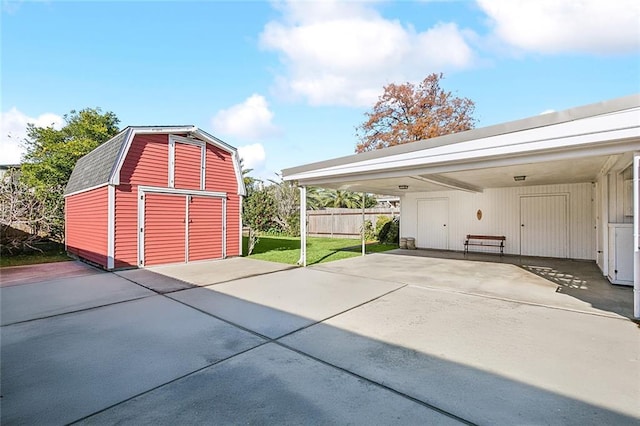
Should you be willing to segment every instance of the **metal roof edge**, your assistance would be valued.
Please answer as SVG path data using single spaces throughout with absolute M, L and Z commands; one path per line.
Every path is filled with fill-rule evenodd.
M 237 151 L 237 148 L 233 147 L 233 146 L 210 134 L 205 131 L 194 126 L 193 133 L 206 141 L 212 143 L 229 152 L 229 153 L 233 153 Z
M 640 93 L 598 102 L 551 113 L 538 115 L 461 132 L 418 141 L 363 153 L 355 154 L 283 169 L 282 174 L 284 181 L 289 176 L 314 170 L 337 166 L 406 153 L 478 139 L 558 124 L 634 108 L 640 107 Z

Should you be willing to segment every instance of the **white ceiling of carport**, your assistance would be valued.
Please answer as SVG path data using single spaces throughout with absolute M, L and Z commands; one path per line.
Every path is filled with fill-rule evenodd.
M 358 180 L 354 178 L 348 182 L 336 183 L 324 183 L 323 187 L 360 192 L 390 195 L 399 195 L 409 192 L 423 192 L 444 191 L 459 188 L 434 183 L 442 181 L 452 184 L 458 183 L 460 187 L 467 187 L 468 190 L 494 188 L 539 185 L 594 182 L 602 171 L 608 169 L 620 171 L 631 163 L 631 152 L 624 155 L 606 156 L 596 156 L 544 162 L 523 164 L 441 173 L 434 175 L 425 175 L 413 174 L 408 170 L 406 176 L 389 178 Z M 526 180 L 517 182 L 513 176 L 526 176 Z M 399 185 L 407 185 L 409 189 L 403 190 L 399 189 Z

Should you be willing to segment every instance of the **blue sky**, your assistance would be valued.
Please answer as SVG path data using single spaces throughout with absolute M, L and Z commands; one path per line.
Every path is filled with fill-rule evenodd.
M 60 126 L 65 112 L 96 106 L 117 114 L 123 125 L 194 124 L 237 147 L 256 177 L 273 178 L 280 169 L 353 153 L 356 143 L 355 130 L 388 83 L 416 82 L 433 72 L 445 73 L 444 88 L 475 101 L 479 127 L 640 92 L 640 2 L 633 0 L 524 0 L 428 1 L 411 2 L 251 1 L 165 1 L 111 2 L 3 1 L 1 20 L 1 128 L 0 163 L 18 162 L 25 123 Z

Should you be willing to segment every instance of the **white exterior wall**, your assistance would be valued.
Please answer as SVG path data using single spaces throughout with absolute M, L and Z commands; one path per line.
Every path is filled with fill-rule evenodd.
M 631 168 L 628 168 L 621 172 L 612 172 L 599 178 L 597 182 L 597 193 L 599 208 L 597 208 L 596 224 L 598 231 L 597 252 L 598 250 L 597 264 L 605 276 L 609 275 L 609 266 L 611 254 L 609 248 L 610 241 L 609 228 L 609 224 L 624 223 L 633 223 L 633 215 L 629 211 L 629 203 L 633 203 L 633 195 L 626 192 L 630 189 L 625 187 L 625 182 L 631 181 L 633 177 Z
M 416 237 L 418 233 L 417 212 L 417 200 L 431 198 L 449 198 L 449 206 L 448 237 L 450 250 L 463 250 L 463 243 L 467 234 L 506 235 L 505 254 L 520 254 L 520 236 L 521 232 L 520 213 L 521 196 L 551 194 L 562 194 L 567 196 L 568 240 L 568 257 L 575 259 L 596 259 L 596 234 L 594 212 L 594 185 L 590 183 L 581 184 L 568 184 L 487 189 L 482 193 L 471 193 L 460 191 L 449 191 L 405 194 L 401 199 L 401 237 Z M 478 210 L 482 210 L 482 219 L 478 220 L 476 214 Z M 479 251 L 483 248 L 475 246 L 472 250 Z M 495 248 L 485 250 L 495 252 Z

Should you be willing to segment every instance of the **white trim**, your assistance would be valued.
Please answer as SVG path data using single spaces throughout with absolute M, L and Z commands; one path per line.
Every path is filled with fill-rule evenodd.
M 200 147 L 200 183 L 199 181 L 200 190 L 205 190 L 205 185 L 206 173 L 205 169 L 206 147 L 206 141 L 169 134 L 168 136 L 169 140 L 168 161 L 168 185 L 171 189 L 175 187 L 175 169 L 176 161 L 175 163 L 176 143 L 180 143 Z
M 137 134 L 145 134 L 182 133 L 191 133 L 196 131 L 198 128 L 192 125 L 188 125 L 186 126 L 181 126 L 157 127 L 153 127 L 131 128 L 132 131 Z
M 361 251 L 361 255 L 365 257 L 366 251 L 366 231 L 365 226 L 366 222 L 365 218 L 366 202 L 366 193 L 362 191 L 362 204 L 361 208 L 362 218 L 362 224 Z
M 301 240 L 300 257 L 297 264 L 301 266 L 306 267 L 307 263 L 307 259 L 306 255 L 307 249 L 307 230 L 306 209 L 307 211 L 306 202 L 306 187 L 304 186 L 299 187 L 300 193 L 300 228 Z
M 129 128 L 125 137 L 125 140 L 121 147 L 115 164 L 111 171 L 111 175 L 109 178 L 108 183 L 116 186 L 120 184 L 120 172 L 133 140 L 135 136 L 135 132 L 133 129 Z
M 222 257 L 224 260 L 227 256 L 227 235 L 226 237 L 227 231 L 227 199 L 223 197 L 222 202 Z
M 145 213 L 145 203 L 144 196 L 145 194 L 143 188 L 139 186 L 137 187 L 138 211 L 138 227 L 137 231 L 138 239 L 138 256 L 137 263 L 138 267 L 144 267 L 144 232 L 143 232 Z
M 137 187 L 139 192 L 147 192 L 162 193 L 178 195 L 189 195 L 211 197 L 226 198 L 228 193 L 224 192 L 219 192 L 207 191 L 184 189 L 166 188 L 162 187 L 144 186 L 141 185 Z
M 206 142 L 201 140 L 187 137 L 185 137 L 173 134 L 169 134 L 170 141 L 173 140 L 175 144 L 175 142 L 183 143 L 188 144 L 200 146 L 205 146 Z
M 173 189 L 175 181 L 175 139 L 169 134 L 168 143 L 168 182 L 167 186 Z
M 511 156 L 506 155 L 477 161 L 470 160 L 466 163 L 440 163 L 431 165 L 425 164 L 421 168 L 394 167 L 392 165 L 385 170 L 376 170 L 368 172 L 354 172 L 350 174 L 331 175 L 329 174 L 313 177 L 288 176 L 285 180 L 297 180 L 299 184 L 311 186 L 320 186 L 328 184 L 334 184 L 377 179 L 392 178 L 443 173 L 510 166 L 564 160 L 570 160 L 612 154 L 610 145 L 603 147 L 594 147 L 578 151 L 551 152 L 525 155 Z M 640 150 L 640 142 L 627 142 L 627 145 L 616 145 L 617 155 L 631 150 Z
M 227 194 L 223 192 L 217 192 L 169 188 L 146 186 L 138 186 L 138 234 L 138 267 L 145 267 L 144 262 L 144 234 L 145 198 L 147 193 L 156 193 L 177 196 L 185 196 L 185 252 L 184 261 L 178 263 L 189 263 L 189 204 L 193 196 L 201 197 L 218 198 L 222 200 L 222 258 L 226 257 L 227 244 L 226 237 L 227 222 L 226 217 L 226 210 Z
M 107 269 L 110 270 L 114 269 L 115 245 L 115 186 L 110 185 L 107 187 L 108 195 L 108 215 L 107 222 L 108 220 L 107 229 Z
M 243 224 L 242 220 L 243 214 L 243 197 L 239 195 L 238 199 L 239 203 L 239 255 L 242 256 L 244 255 L 243 250 Z
M 109 183 L 104 183 L 95 186 L 77 191 L 67 194 L 63 195 L 64 198 L 82 193 L 87 192 L 104 187 L 105 186 L 109 185 Z
M 202 190 L 206 190 L 206 154 L 207 150 L 206 147 L 206 143 L 202 146 L 201 153 L 201 162 L 200 189 Z
M 633 216 L 634 238 L 634 285 L 633 289 L 634 299 L 634 315 L 636 318 L 640 318 L 640 152 L 634 152 L 633 161 L 633 207 L 634 218 Z
M 637 114 L 640 109 L 640 93 L 628 97 L 570 109 L 551 114 L 540 115 L 513 122 L 502 123 L 497 125 L 461 132 L 379 150 L 304 165 L 283 170 L 284 180 L 295 180 L 299 176 L 315 171 L 337 169 L 345 166 L 349 167 L 357 163 L 370 163 L 399 158 L 403 156 L 415 157 L 425 153 L 446 152 L 450 153 L 471 148 L 495 147 L 508 145 L 512 146 L 537 141 L 552 141 L 546 146 L 565 146 L 573 142 L 563 140 L 558 143 L 551 140 L 564 136 L 568 137 L 583 136 L 595 133 L 616 131 L 634 128 L 638 129 Z M 622 138 L 618 136 L 607 138 L 611 141 Z M 489 142 L 486 146 L 483 142 Z
M 185 237 L 184 241 L 185 245 L 184 259 L 184 263 L 189 263 L 189 226 L 190 220 L 189 211 L 189 207 L 192 200 L 192 195 L 185 195 L 185 217 L 184 221 L 185 229 Z

